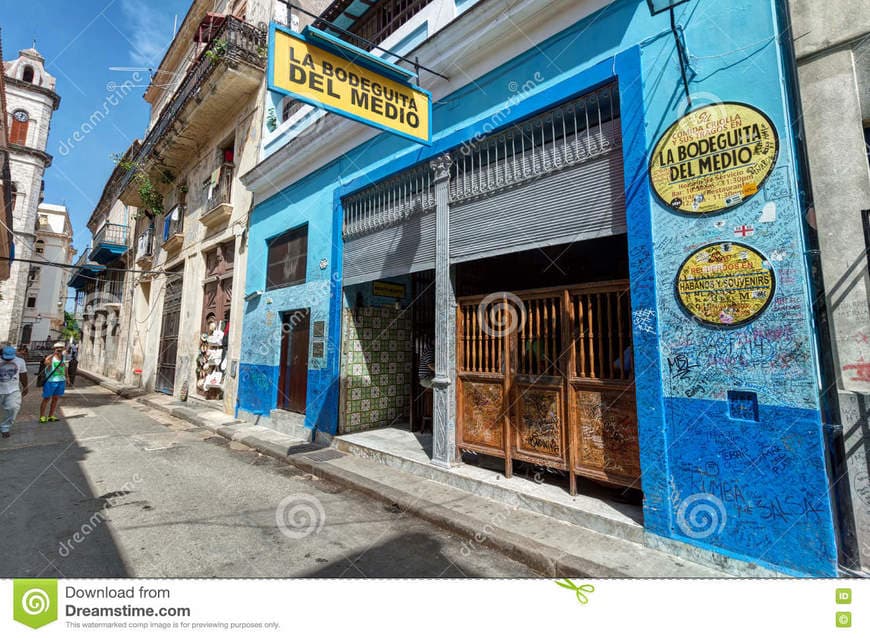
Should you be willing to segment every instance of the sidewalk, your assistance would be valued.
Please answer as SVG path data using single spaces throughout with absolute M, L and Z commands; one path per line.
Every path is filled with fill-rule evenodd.
M 467 538 L 462 551 L 474 552 L 481 547 L 494 548 L 548 576 L 579 576 L 605 578 L 641 577 L 721 578 L 730 577 L 728 573 L 688 561 L 637 542 L 611 536 L 496 501 L 370 460 L 300 440 L 265 427 L 252 425 L 217 410 L 157 393 L 145 394 L 141 389 L 124 385 L 79 369 L 79 374 L 126 398 L 134 398 L 144 404 L 248 446 L 264 454 L 288 463 L 313 475 L 361 492 Z

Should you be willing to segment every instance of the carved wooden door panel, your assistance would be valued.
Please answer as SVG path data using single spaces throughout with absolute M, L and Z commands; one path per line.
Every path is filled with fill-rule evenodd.
M 561 291 L 523 294 L 522 312 L 518 319 L 517 328 L 511 336 L 511 349 L 517 354 L 512 360 L 512 388 L 511 433 L 512 457 L 532 463 L 567 469 L 568 440 L 565 419 L 564 393 L 565 383 L 562 367 L 562 306 Z
M 510 477 L 512 459 L 565 470 L 569 473 L 571 494 L 576 493 L 575 476 L 580 475 L 603 482 L 639 487 L 640 469 L 632 353 L 629 288 L 627 280 L 553 289 L 527 291 L 459 299 L 457 317 L 457 447 L 505 459 L 505 474 Z
M 573 288 L 568 297 L 568 319 L 570 330 L 568 377 L 568 397 L 574 473 L 605 482 L 639 488 L 640 469 L 633 359 L 631 344 L 631 314 L 628 281 Z

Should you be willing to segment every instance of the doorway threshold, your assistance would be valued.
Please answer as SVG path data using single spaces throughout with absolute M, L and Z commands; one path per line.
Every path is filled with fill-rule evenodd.
M 642 522 L 642 508 L 638 505 L 620 503 L 597 496 L 582 494 L 572 496 L 562 487 L 517 476 L 506 479 L 503 473 L 479 466 L 463 463 L 449 469 L 441 468 L 431 463 L 432 436 L 428 434 L 414 434 L 406 428 L 396 426 L 336 436 L 331 444 L 341 451 L 463 490 L 492 500 L 547 516 L 610 536 L 638 543 L 644 543 L 644 530 Z

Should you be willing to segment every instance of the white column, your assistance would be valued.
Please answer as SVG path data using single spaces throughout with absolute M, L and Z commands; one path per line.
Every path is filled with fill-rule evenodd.
M 452 160 L 447 153 L 430 162 L 430 166 L 435 175 L 436 227 L 435 282 L 436 287 L 435 322 L 435 376 L 433 380 L 433 450 L 431 462 L 435 465 L 448 468 L 456 464 L 456 405 L 455 382 L 455 328 L 456 304 L 450 264 L 449 245 L 449 179 Z

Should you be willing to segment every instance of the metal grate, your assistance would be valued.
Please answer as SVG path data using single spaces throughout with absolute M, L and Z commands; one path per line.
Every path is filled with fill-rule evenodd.
M 499 132 L 465 144 L 454 155 L 450 186 L 450 202 L 459 202 L 517 185 L 562 169 L 577 165 L 615 150 L 620 146 L 620 134 L 617 84 L 611 84 L 591 92 L 540 115 Z
M 343 237 L 346 239 L 365 234 L 400 223 L 414 215 L 434 208 L 435 202 L 433 179 L 432 173 L 427 164 L 422 164 L 347 197 L 342 200 L 344 215 Z
M 329 448 L 324 450 L 306 455 L 306 458 L 314 462 L 320 463 L 343 458 L 345 455 L 337 450 Z
M 590 92 L 539 115 L 490 135 L 469 141 L 453 151 L 454 163 L 452 167 L 449 193 L 451 204 L 463 203 L 534 180 L 609 154 L 621 147 L 618 95 L 617 85 L 613 83 Z M 343 238 L 350 239 L 401 224 L 415 215 L 435 208 L 433 175 L 428 163 L 422 163 L 344 198 L 342 202 L 344 213 Z M 498 125 L 498 114 L 492 117 L 491 126 Z

